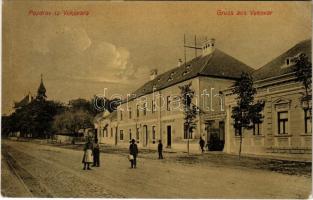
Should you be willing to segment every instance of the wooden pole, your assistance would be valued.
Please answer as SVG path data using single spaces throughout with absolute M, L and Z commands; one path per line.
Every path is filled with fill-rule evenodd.
M 185 67 L 186 65 L 186 37 L 184 33 L 184 57 Z
M 196 34 L 194 38 L 195 42 L 195 57 L 197 57 L 197 47 L 196 49 L 197 45 L 196 40 Z

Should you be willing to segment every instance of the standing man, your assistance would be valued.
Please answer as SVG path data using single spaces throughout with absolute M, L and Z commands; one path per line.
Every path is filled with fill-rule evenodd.
M 131 163 L 131 168 L 136 168 L 136 158 L 138 154 L 138 151 L 137 144 L 135 144 L 135 140 L 133 139 L 132 138 L 131 143 L 129 147 L 129 152 L 131 156 L 132 154 L 133 158 L 131 161 L 130 159 Z
M 205 141 L 201 138 L 203 137 L 200 137 L 200 139 L 199 143 L 202 153 L 204 152 Z
M 163 159 L 162 150 L 163 152 L 163 145 L 161 140 L 159 140 L 158 149 L 159 159 Z
M 98 140 L 96 137 L 94 146 L 93 151 L 93 159 L 94 157 L 93 162 L 93 167 L 100 167 L 100 146 L 98 142 Z

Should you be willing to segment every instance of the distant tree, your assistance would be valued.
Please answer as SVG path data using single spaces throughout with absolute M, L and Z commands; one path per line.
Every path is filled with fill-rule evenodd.
M 10 116 L 2 116 L 1 121 L 1 134 L 2 138 L 8 137 L 10 133 L 14 132 L 13 129 L 12 121 L 12 117 Z
M 86 111 L 90 113 L 93 113 L 93 107 L 91 102 L 85 99 L 79 98 L 78 99 L 70 100 L 69 103 L 69 109 L 74 111 L 77 110 L 82 110 Z
M 312 115 L 311 110 L 309 106 L 310 101 L 312 98 L 311 94 L 312 82 L 312 64 L 309 60 L 308 56 L 307 56 L 303 53 L 296 57 L 295 60 L 295 66 L 294 71 L 298 82 L 302 83 L 305 89 L 305 93 L 303 94 L 302 101 L 305 102 L 306 102 L 306 104 L 304 108 L 305 110 L 309 110 L 310 116 Z
M 110 112 L 112 112 L 117 109 L 117 107 L 119 104 L 121 100 L 116 98 L 110 100 L 106 98 L 96 98 L 96 96 L 95 96 L 90 100 L 88 100 L 80 98 L 72 100 L 69 101 L 69 109 L 74 111 L 77 110 L 83 110 L 89 113 L 94 116 L 98 115 L 97 114 L 102 112 L 106 110 Z
M 194 105 L 192 104 L 192 100 L 194 97 L 194 91 L 191 87 L 191 83 L 181 86 L 179 86 L 180 92 L 180 98 L 183 106 L 184 116 L 184 130 L 187 135 L 187 151 L 189 155 L 189 139 L 193 138 L 192 137 L 192 134 L 195 128 L 197 127 L 196 118 L 199 112 L 198 108 Z
M 93 113 L 96 114 L 101 113 L 99 112 L 104 112 L 106 110 L 110 112 L 110 113 L 116 110 L 121 101 L 121 99 L 116 98 L 109 100 L 111 99 L 103 98 L 98 98 L 95 96 L 94 96 L 91 101 L 91 102 L 93 106 Z
M 261 123 L 263 118 L 261 113 L 264 107 L 264 103 L 260 102 L 254 103 L 254 97 L 257 91 L 253 86 L 253 80 L 251 76 L 247 73 L 243 72 L 240 78 L 234 83 L 232 91 L 234 95 L 236 95 L 237 106 L 233 107 L 232 112 L 232 116 L 231 116 L 234 120 L 234 128 L 238 133 L 240 137 L 239 159 L 241 155 L 242 143 L 242 134 L 244 128 L 248 129 L 252 129 L 254 123 Z
M 81 110 L 68 110 L 56 116 L 55 116 L 54 120 L 53 125 L 54 130 L 58 132 L 65 132 L 73 135 L 74 136 L 78 136 L 78 131 L 81 129 L 93 128 L 93 117 L 91 114 L 84 110 L 80 109 Z
M 12 131 L 19 131 L 22 137 L 29 136 L 27 137 L 44 138 L 49 138 L 53 134 L 52 125 L 53 120 L 54 116 L 64 111 L 64 105 L 58 102 L 51 101 L 47 101 L 44 99 L 36 99 L 28 104 L 18 109 L 10 116 L 12 122 L 10 123 Z

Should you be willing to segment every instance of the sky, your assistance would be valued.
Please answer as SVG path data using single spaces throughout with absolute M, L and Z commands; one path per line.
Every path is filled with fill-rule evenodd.
M 2 32 L 3 36 L 2 79 L 2 113 L 12 113 L 13 102 L 20 100 L 30 91 L 34 96 L 40 83 L 40 75 L 43 74 L 43 79 L 47 92 L 48 99 L 66 102 L 71 99 L 80 98 L 90 99 L 93 95 L 102 94 L 105 87 L 108 98 L 115 93 L 125 95 L 135 90 L 149 80 L 150 70 L 156 69 L 161 73 L 177 66 L 178 59 L 184 59 L 183 39 L 185 34 L 188 43 L 194 43 L 193 39 L 195 34 L 199 38 L 216 38 L 216 48 L 223 51 L 256 69 L 262 66 L 293 46 L 300 41 L 311 38 L 311 2 L 235 2 L 231 1 L 213 2 L 148 2 L 56 1 L 45 2 L 41 1 L 4 1 L 3 8 L 3 19 Z M 247 11 L 248 15 L 244 16 L 228 15 L 218 15 L 218 10 L 229 11 Z M 64 16 L 62 11 L 74 11 L 87 11 L 89 16 Z M 271 16 L 253 16 L 249 15 L 250 10 L 273 11 Z M 51 12 L 52 16 L 34 16 L 29 13 L 40 11 Z M 187 60 L 194 57 L 194 50 L 187 50 Z M 60 16 L 54 16 L 55 11 L 61 11 Z

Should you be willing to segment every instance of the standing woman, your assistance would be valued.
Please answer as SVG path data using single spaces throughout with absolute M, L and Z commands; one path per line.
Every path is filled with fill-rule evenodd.
M 88 138 L 87 142 L 85 144 L 84 149 L 84 153 L 83 160 L 84 166 L 83 170 L 86 170 L 86 166 L 88 171 L 89 170 L 91 170 L 90 165 L 93 161 L 93 145 L 90 138 Z
M 136 158 L 138 154 L 138 151 L 137 144 L 135 144 L 135 140 L 133 139 L 132 138 L 131 143 L 129 147 L 129 151 L 130 155 L 134 156 L 132 157 L 134 158 L 130 160 L 131 162 L 131 168 L 136 168 Z

